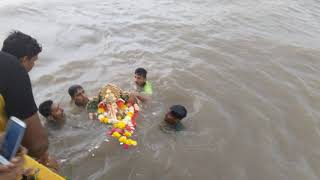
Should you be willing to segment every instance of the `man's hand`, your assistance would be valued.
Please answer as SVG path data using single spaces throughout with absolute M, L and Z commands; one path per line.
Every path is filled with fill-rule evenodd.
M 149 95 L 145 93 L 141 92 L 141 93 L 135 91 L 131 91 L 133 92 L 130 92 L 130 98 L 134 97 L 136 99 L 140 100 L 142 102 L 147 102 L 151 100 L 151 95 Z
M 60 167 L 60 166 L 58 161 L 52 157 L 50 157 L 48 163 L 47 162 L 47 167 L 56 172 L 58 172 L 58 171 Z
M 54 171 L 56 171 L 57 172 L 59 168 L 59 164 L 57 160 L 56 161 L 53 157 L 49 157 L 49 155 L 47 151 L 41 158 L 37 160 L 38 162 L 53 170 Z
M 0 179 L 7 180 L 16 180 L 17 178 L 18 177 L 22 175 L 24 171 L 23 170 L 23 164 L 24 162 L 23 155 L 26 154 L 26 149 L 22 147 L 19 150 L 19 152 L 16 157 L 13 158 L 8 165 L 4 165 L 0 164 Z M 2 134 L 4 133 L 0 134 L 0 143 L 1 141 L 2 143 L 4 134 Z

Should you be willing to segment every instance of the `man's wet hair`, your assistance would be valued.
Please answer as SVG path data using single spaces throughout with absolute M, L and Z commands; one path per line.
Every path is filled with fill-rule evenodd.
M 4 52 L 6 52 L 18 58 L 18 59 L 22 58 L 26 56 L 29 58 L 31 58 L 37 55 L 42 51 L 42 47 L 41 46 L 37 41 L 37 40 L 28 35 L 23 33 L 19 31 L 14 31 L 10 33 L 8 37 L 4 40 L 2 50 Z
M 179 119 L 180 120 L 186 117 L 187 115 L 187 111 L 185 107 L 181 105 L 174 105 L 170 107 L 170 112 L 172 115 L 173 116 Z
M 74 97 L 78 89 L 83 89 L 83 87 L 79 85 L 75 84 L 77 85 L 71 85 L 73 86 L 69 87 L 68 92 L 72 99 Z
M 145 78 L 147 77 L 147 71 L 143 68 L 138 68 L 135 70 L 135 74 L 141 76 Z
M 53 101 L 51 100 L 47 100 L 43 102 L 42 102 L 39 107 L 39 111 L 41 115 L 47 118 L 47 117 L 51 115 L 51 107 L 53 103 Z

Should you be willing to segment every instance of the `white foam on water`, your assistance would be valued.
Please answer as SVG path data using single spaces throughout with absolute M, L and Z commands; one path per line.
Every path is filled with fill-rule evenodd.
M 0 8 L 6 7 L 7 6 L 16 5 L 20 5 L 26 3 L 36 3 L 41 1 L 43 0 L 1 0 L 0 3 Z

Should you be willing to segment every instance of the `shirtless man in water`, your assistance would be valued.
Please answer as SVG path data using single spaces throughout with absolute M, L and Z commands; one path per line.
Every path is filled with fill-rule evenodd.
M 91 120 L 96 119 L 95 113 L 91 112 L 93 110 L 87 107 L 88 104 L 90 108 L 90 103 L 91 105 L 94 100 L 95 102 L 95 98 L 90 98 L 86 95 L 85 91 L 82 86 L 75 84 L 77 85 L 72 85 L 68 90 L 68 92 L 71 98 L 72 103 L 77 107 L 86 110 Z
M 85 108 L 88 102 L 89 102 L 89 98 L 88 97 L 85 93 L 85 91 L 82 86 L 78 85 L 72 85 L 68 90 L 68 92 L 70 96 L 72 101 L 77 107 L 81 107 Z
M 60 105 L 60 104 L 55 103 L 51 100 L 46 100 L 40 104 L 39 109 L 40 114 L 46 118 L 46 127 L 48 127 L 54 129 L 58 129 L 62 128 L 65 123 L 65 117 L 64 110 Z

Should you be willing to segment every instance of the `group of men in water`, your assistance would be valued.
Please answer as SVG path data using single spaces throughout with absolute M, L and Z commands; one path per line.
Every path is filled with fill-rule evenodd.
M 2 48 L 0 52 L 0 133 L 4 133 L 9 117 L 14 116 L 22 120 L 26 123 L 26 129 L 22 143 L 22 147 L 16 157 L 10 160 L 11 164 L 7 165 L 0 164 L 0 179 L 16 179 L 22 175 L 27 175 L 31 172 L 23 168 L 24 159 L 22 155 L 27 154 L 42 164 L 50 168 L 56 167 L 57 162 L 50 158 L 48 151 L 49 143 L 47 129 L 42 123 L 38 115 L 38 110 L 43 117 L 45 117 L 47 127 L 55 127 L 62 128 L 66 121 L 66 113 L 59 103 L 52 100 L 47 100 L 43 102 L 37 108 L 34 98 L 30 78 L 28 73 L 33 67 L 38 59 L 38 56 L 42 49 L 41 45 L 32 37 L 19 31 L 14 31 L 4 40 Z M 136 68 L 134 75 L 135 83 L 137 87 L 137 91 L 131 92 L 130 96 L 136 101 L 146 102 L 150 100 L 153 92 L 151 83 L 147 79 L 147 71 L 143 68 Z M 181 105 L 175 105 L 170 107 L 169 111 L 165 114 L 164 122 L 170 127 L 176 130 L 180 130 L 182 126 L 180 121 L 187 116 L 187 111 L 185 107 Z M 81 85 L 73 85 L 67 90 L 74 105 L 85 110 L 85 108 L 90 99 Z

